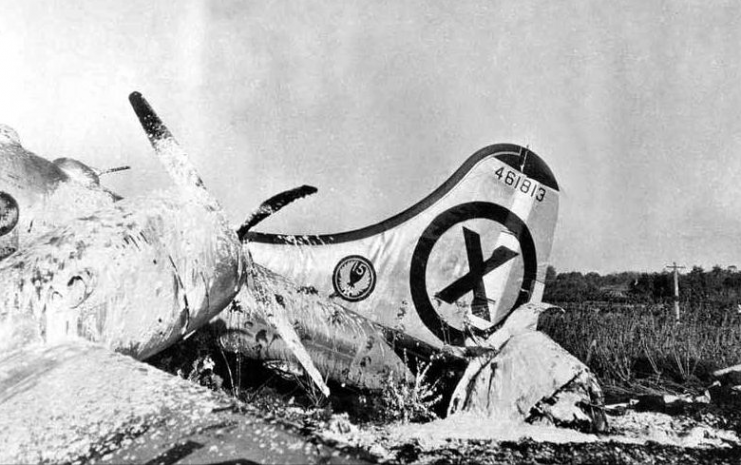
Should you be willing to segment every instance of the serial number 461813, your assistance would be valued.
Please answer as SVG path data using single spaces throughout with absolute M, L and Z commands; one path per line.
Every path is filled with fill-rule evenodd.
M 538 201 L 543 201 L 546 191 L 544 187 L 513 170 L 501 167 L 494 172 L 500 181 L 501 181 L 515 189 L 534 198 Z

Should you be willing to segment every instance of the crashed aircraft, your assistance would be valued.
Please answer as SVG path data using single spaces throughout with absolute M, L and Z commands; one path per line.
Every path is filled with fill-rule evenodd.
M 34 422 L 21 421 L 37 399 L 51 396 L 51 384 L 76 385 L 64 376 L 79 372 L 81 358 L 107 360 L 90 366 L 92 371 L 128 373 L 142 385 L 130 360 L 115 356 L 114 351 L 144 360 L 212 321 L 224 348 L 259 360 L 297 363 L 325 395 L 330 393 L 323 380 L 378 390 L 390 381 L 412 382 L 421 363 L 438 363 L 451 370 L 455 383 L 448 393 L 448 413 L 473 412 L 494 419 L 532 420 L 541 417 L 557 424 L 579 423 L 597 431 L 604 427 L 599 386 L 585 366 L 536 329 L 538 314 L 549 306 L 539 303 L 557 215 L 558 185 L 546 164 L 533 151 L 511 144 L 492 145 L 476 153 L 440 188 L 410 209 L 376 225 L 347 233 L 297 236 L 252 232 L 253 225 L 287 203 L 314 191 L 306 186 L 267 201 L 236 231 L 229 226 L 217 201 L 211 197 L 183 152 L 146 101 L 136 92 L 130 98 L 154 149 L 177 188 L 141 199 L 122 199 L 99 185 L 97 171 L 74 162 L 50 163 L 23 150 L 16 135 L 6 129 L 0 148 L 4 160 L 18 160 L 0 181 L 0 240 L 7 241 L 7 257 L 0 262 L 0 285 L 9 291 L 0 298 L 0 364 L 7 374 L 0 379 L 0 435 L 7 459 L 34 461 L 47 458 L 37 438 L 46 437 L 46 444 L 65 444 L 53 458 L 89 455 L 92 445 L 71 443 L 64 430 L 87 431 L 92 439 L 140 432 L 129 423 L 102 419 L 95 386 L 91 398 L 75 397 L 82 413 L 73 416 L 61 406 L 47 414 L 38 412 Z M 178 394 L 161 401 L 170 408 L 192 407 L 199 395 Z M 137 416 L 130 402 L 110 401 L 130 423 Z M 58 422 L 66 417 L 75 418 L 74 425 Z M 73 215 L 54 206 L 76 209 Z M 299 441 L 288 433 L 286 441 Z
M 6 129 L 0 147 L 2 159 L 0 234 L 12 238 L 7 247 L 14 250 L 0 262 L 0 422 L 0 463 L 64 462 L 91 458 L 120 449 L 121 443 L 148 432 L 154 434 L 137 457 L 141 462 L 169 454 L 174 442 L 195 443 L 191 439 L 197 432 L 228 421 L 240 425 L 236 432 L 276 446 L 268 450 L 253 445 L 233 451 L 241 459 L 305 462 L 318 453 L 316 449 L 305 450 L 303 437 L 271 426 L 255 415 L 234 417 L 220 398 L 138 362 L 162 350 L 197 330 L 228 305 L 243 285 L 250 262 L 217 201 L 209 194 L 184 152 L 141 95 L 135 92 L 129 99 L 155 151 L 175 186 L 172 190 L 144 197 L 120 200 L 94 182 L 82 182 L 56 165 L 23 149 L 16 134 Z M 82 216 L 54 212 L 51 205 L 77 207 Z M 290 327 L 278 331 L 291 341 Z

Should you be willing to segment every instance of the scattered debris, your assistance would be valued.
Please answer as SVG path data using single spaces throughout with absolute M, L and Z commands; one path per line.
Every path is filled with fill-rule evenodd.
M 633 405 L 634 410 L 639 411 L 648 411 L 670 413 L 682 413 L 688 405 L 697 404 L 708 404 L 711 399 L 710 393 L 706 390 L 703 394 L 694 396 L 690 394 L 678 395 L 663 394 L 663 395 L 656 394 L 639 396 Z
M 602 409 L 603 395 L 596 380 L 587 367 L 544 334 L 537 331 L 530 331 L 511 337 L 503 346 L 500 352 L 481 355 L 481 363 L 473 365 L 479 368 L 474 374 L 469 371 L 456 389 L 449 411 L 449 416 L 461 412 L 470 413 L 494 420 L 516 422 L 526 420 L 536 422 L 540 420 L 561 426 L 571 426 L 588 431 L 604 431 L 608 425 Z
M 741 364 L 729 367 L 715 371 L 713 374 L 714 377 L 719 380 L 722 385 L 729 386 L 737 390 L 741 390 Z

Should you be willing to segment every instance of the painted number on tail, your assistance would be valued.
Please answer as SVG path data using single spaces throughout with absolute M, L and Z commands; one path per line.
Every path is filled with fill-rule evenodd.
M 546 191 L 544 187 L 518 172 L 504 167 L 501 167 L 494 172 L 498 179 L 514 189 L 529 195 L 539 201 L 543 201 L 545 197 Z

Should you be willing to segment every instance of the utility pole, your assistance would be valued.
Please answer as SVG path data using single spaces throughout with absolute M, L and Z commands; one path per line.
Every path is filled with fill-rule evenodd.
M 674 306 L 675 312 L 676 322 L 680 322 L 679 297 L 678 274 L 678 270 L 686 267 L 684 266 L 678 266 L 675 261 L 672 265 L 668 265 L 665 267 L 673 270 L 674 280 Z

